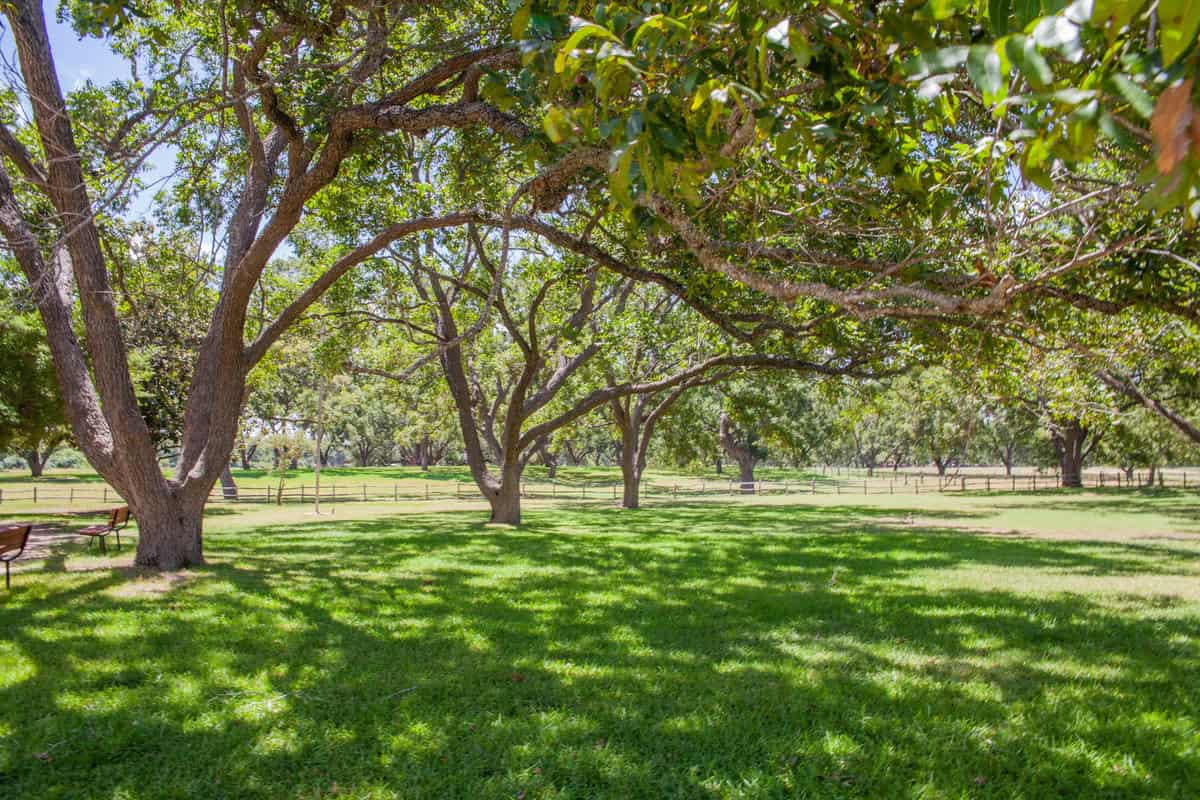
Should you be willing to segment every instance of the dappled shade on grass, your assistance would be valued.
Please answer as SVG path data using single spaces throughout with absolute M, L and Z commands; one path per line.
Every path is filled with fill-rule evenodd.
M 1200 576 L 1200 542 L 1080 543 L 978 536 L 896 523 L 894 508 L 684 505 L 631 514 L 605 510 L 535 512 L 520 530 L 486 528 L 474 512 L 400 516 L 364 521 L 325 520 L 209 535 L 213 565 L 163 591 L 128 591 L 129 576 L 111 571 L 29 574 L 0 610 L 0 793 L 13 797 L 572 797 L 1192 797 L 1199 785 L 1200 601 L 1155 593 L 1155 578 Z M 1133 592 L 1061 593 L 1058 580 L 1105 581 L 1115 575 L 1145 581 Z M 1021 588 L 989 589 L 989 576 L 1016 570 Z

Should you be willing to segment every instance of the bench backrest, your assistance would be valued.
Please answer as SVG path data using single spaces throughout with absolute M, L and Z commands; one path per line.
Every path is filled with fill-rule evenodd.
M 0 556 L 8 556 L 7 561 L 17 558 L 25 548 L 32 526 L 27 525 L 0 527 Z
M 110 515 L 109 526 L 114 529 L 126 525 L 130 516 L 130 509 L 126 506 L 113 509 Z

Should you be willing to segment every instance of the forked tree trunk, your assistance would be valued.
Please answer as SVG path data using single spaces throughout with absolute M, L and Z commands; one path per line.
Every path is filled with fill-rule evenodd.
M 751 446 L 739 440 L 733 429 L 732 423 L 727 414 L 722 412 L 719 419 L 718 437 L 721 445 L 726 455 L 737 463 L 739 468 L 739 478 L 742 492 L 747 494 L 754 493 L 754 469 L 758 459 Z
M 204 564 L 202 540 L 203 503 L 188 502 L 168 496 L 130 499 L 129 506 L 138 527 L 138 539 L 134 563 L 141 566 L 163 570 L 173 570 Z
M 500 480 L 489 485 L 480 486 L 481 491 L 487 499 L 491 508 L 489 524 L 521 525 L 521 506 L 520 483 L 522 470 L 519 463 L 508 463 L 502 466 Z
M 1082 488 L 1082 476 L 1083 464 L 1090 450 L 1088 442 L 1090 432 L 1077 417 L 1055 421 L 1051 436 L 1060 464 L 1062 486 L 1066 488 Z
M 29 467 L 32 477 L 36 478 L 42 476 L 47 458 L 43 458 L 37 450 L 31 450 L 23 455 Z

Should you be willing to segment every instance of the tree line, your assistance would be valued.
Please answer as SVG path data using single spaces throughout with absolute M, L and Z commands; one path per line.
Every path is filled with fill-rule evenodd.
M 1195 441 L 1200 434 L 1190 414 L 1200 300 L 1194 222 L 1200 214 L 1200 132 L 1195 117 L 1198 10 L 1188 5 L 1085 3 L 736 3 L 579 4 L 557 0 L 502 4 L 316 0 L 168 5 L 129 0 L 66 4 L 63 19 L 128 64 L 128 71 L 64 91 L 41 2 L 16 0 L 2 9 L 16 52 L 0 128 L 0 219 L 14 304 L 38 317 L 74 444 L 139 517 L 138 564 L 164 569 L 203 562 L 202 507 L 238 448 L 247 408 L 271 391 L 271 375 L 288 347 L 310 346 L 315 385 L 369 375 L 407 388 L 437 377 L 470 470 L 498 522 L 518 522 L 520 471 L 566 431 L 606 409 L 621 429 L 621 459 L 636 473 L 655 431 L 687 397 L 766 371 L 874 385 L 940 362 L 1027 399 L 1073 466 L 1094 449 L 1095 427 L 1071 402 L 1136 405 Z M 716 438 L 733 454 L 741 448 L 733 414 L 716 418 Z

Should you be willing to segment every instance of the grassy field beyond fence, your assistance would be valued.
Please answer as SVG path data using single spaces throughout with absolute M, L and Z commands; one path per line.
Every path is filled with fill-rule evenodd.
M 1060 488 L 1059 477 L 1053 472 L 1019 468 L 1009 477 L 1001 470 L 973 467 L 941 475 L 925 470 L 873 471 L 833 468 L 802 470 L 760 469 L 761 479 L 744 486 L 731 475 L 701 475 L 656 471 L 648 472 L 641 488 L 646 497 L 716 497 L 733 494 L 919 494 L 972 491 L 976 492 L 1031 491 Z M 478 492 L 466 467 L 436 467 L 426 472 L 408 467 L 376 467 L 368 468 L 329 468 L 322 470 L 321 497 L 325 502 L 478 500 Z M 14 472 L 0 473 L 0 508 L 87 509 L 122 502 L 118 494 L 90 471 L 62 471 L 35 479 Z M 521 488 L 525 497 L 545 499 L 619 499 L 621 490 L 619 469 L 601 467 L 561 467 L 552 480 L 544 467 L 529 467 Z M 219 484 L 211 493 L 212 502 L 311 503 L 317 490 L 311 469 L 292 470 L 281 483 L 278 475 L 264 470 L 234 470 L 237 494 L 225 492 Z M 1152 485 L 1146 472 L 1135 473 L 1132 481 L 1121 471 L 1109 467 L 1086 470 L 1083 483 L 1089 488 L 1168 488 L 1200 491 L 1200 468 L 1161 470 Z

